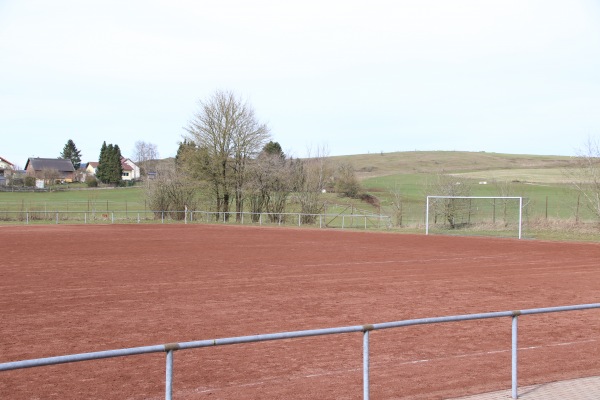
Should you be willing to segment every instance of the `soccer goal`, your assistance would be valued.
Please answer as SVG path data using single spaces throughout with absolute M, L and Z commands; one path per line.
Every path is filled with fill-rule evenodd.
M 471 196 L 427 196 L 426 213 L 426 236 L 431 233 L 484 235 L 522 238 L 523 204 L 523 197 L 493 197 Z

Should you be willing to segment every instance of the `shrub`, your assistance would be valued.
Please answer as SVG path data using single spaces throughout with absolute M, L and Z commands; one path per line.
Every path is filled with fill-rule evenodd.
M 33 176 L 26 176 L 24 179 L 24 185 L 27 187 L 35 187 L 36 185 L 36 178 Z
M 354 168 L 351 164 L 343 163 L 338 166 L 335 176 L 335 190 L 339 195 L 351 198 L 359 198 L 362 189 L 360 184 L 357 178 L 355 173 Z
M 93 176 L 90 176 L 86 178 L 85 182 L 88 188 L 98 187 L 98 182 L 97 178 Z

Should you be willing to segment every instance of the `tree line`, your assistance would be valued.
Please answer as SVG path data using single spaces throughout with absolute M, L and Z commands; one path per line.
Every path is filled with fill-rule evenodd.
M 322 196 L 323 192 L 337 186 L 357 194 L 359 185 L 351 166 L 344 165 L 345 174 L 339 174 L 329 162 L 325 151 L 321 149 L 303 159 L 294 158 L 285 154 L 280 144 L 273 140 L 268 126 L 260 121 L 250 105 L 230 91 L 217 91 L 209 98 L 199 102 L 199 107 L 185 128 L 185 133 L 172 166 L 161 170 L 158 178 L 149 185 L 147 194 L 152 210 L 173 211 L 173 217 L 177 217 L 177 211 L 197 208 L 197 194 L 199 190 L 207 194 L 217 213 L 215 218 L 227 220 L 233 215 L 239 220 L 243 211 L 251 211 L 257 220 L 259 213 L 268 213 L 271 219 L 280 218 L 291 200 L 296 203 L 306 223 L 310 223 L 325 206 Z

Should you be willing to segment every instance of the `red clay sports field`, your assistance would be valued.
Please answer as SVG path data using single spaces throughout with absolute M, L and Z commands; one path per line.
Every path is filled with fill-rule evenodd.
M 201 225 L 0 226 L 0 362 L 176 342 L 384 322 L 430 317 L 600 302 L 600 244 L 431 236 L 325 230 Z M 175 352 L 173 399 L 358 399 L 362 397 L 362 337 L 361 333 L 226 346 Z M 371 399 L 440 399 L 510 387 L 510 322 L 510 318 L 407 327 L 370 333 Z M 165 354 L 137 356 L 0 372 L 0 399 L 164 399 Z M 594 310 L 520 317 L 519 324 L 519 385 L 579 377 L 600 375 L 600 312 Z

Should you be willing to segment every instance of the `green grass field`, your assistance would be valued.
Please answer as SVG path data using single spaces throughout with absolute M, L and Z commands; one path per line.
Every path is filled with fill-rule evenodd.
M 410 229 L 425 223 L 425 200 L 427 195 L 440 195 L 432 188 L 440 175 L 450 176 L 470 185 L 472 196 L 520 196 L 525 198 L 525 221 L 532 236 L 555 239 L 576 237 L 580 240 L 596 240 L 596 226 L 590 231 L 577 233 L 572 225 L 576 222 L 592 222 L 597 221 L 577 191 L 568 182 L 567 169 L 574 164 L 572 158 L 555 156 L 534 156 L 488 153 L 452 152 L 405 152 L 338 157 L 338 161 L 350 162 L 358 172 L 364 189 L 379 199 L 382 213 L 390 215 L 401 214 L 403 225 Z M 393 203 L 397 200 L 397 194 L 401 194 L 402 208 L 400 213 Z M 569 229 L 557 225 L 558 220 L 571 225 Z
M 596 221 L 576 190 L 569 184 L 565 171 L 574 163 L 571 157 L 520 155 L 479 152 L 441 151 L 437 152 L 403 152 L 329 157 L 333 164 L 344 162 L 353 165 L 364 191 L 378 199 L 374 205 L 355 199 L 342 198 L 332 192 L 323 196 L 327 204 L 327 213 L 383 214 L 402 224 L 401 230 L 421 232 L 425 218 L 425 200 L 427 195 L 441 194 L 432 192 L 432 185 L 440 175 L 451 176 L 470 185 L 472 196 L 521 196 L 525 198 L 526 210 L 525 217 L 533 236 L 554 239 L 571 238 L 595 240 L 596 228 L 589 232 L 556 226 L 556 220 L 571 223 Z M 137 186 L 128 188 L 118 188 L 67 190 L 44 192 L 0 192 L 0 211 L 84 211 L 88 212 L 117 211 L 147 211 L 144 188 Z M 398 194 L 402 200 L 401 211 L 396 205 Z M 292 202 L 288 211 L 294 212 L 296 207 Z
M 100 211 L 145 210 L 145 204 L 144 190 L 140 187 L 125 188 L 87 189 L 81 190 L 77 189 L 46 192 L 0 192 L 0 211 L 16 211 L 33 210 L 38 211 L 42 210 L 53 211 Z

